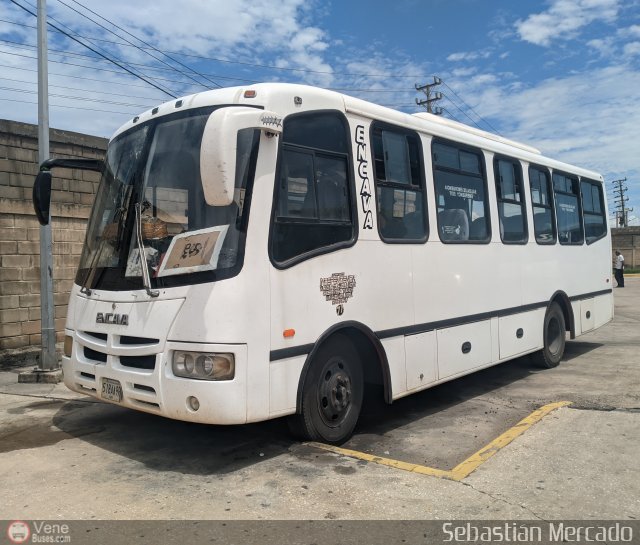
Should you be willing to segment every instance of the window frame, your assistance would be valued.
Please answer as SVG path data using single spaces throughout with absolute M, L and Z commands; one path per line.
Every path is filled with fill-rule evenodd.
M 444 138 L 434 137 L 431 141 L 430 149 L 432 165 L 432 176 L 436 213 L 436 221 L 439 240 L 444 244 L 490 244 L 492 240 L 491 206 L 489 196 L 488 179 L 484 149 Z M 440 170 L 452 173 L 463 173 L 466 171 L 456 170 L 450 167 L 436 167 L 436 163 L 433 158 L 433 150 L 434 144 L 441 144 L 446 146 L 453 147 L 461 151 L 479 156 L 481 173 L 480 177 L 483 183 L 484 193 L 484 208 L 486 223 L 486 229 L 487 233 L 485 239 L 473 240 L 443 240 L 441 237 L 439 213 L 438 212 L 438 198 L 439 194 L 437 189 L 436 174 L 436 170 Z M 470 225 L 472 220 L 469 217 Z
M 585 244 L 586 239 L 583 221 L 582 202 L 582 197 L 580 185 L 580 178 L 578 175 L 559 170 L 552 169 L 551 176 L 551 184 L 554 196 L 554 204 L 556 212 L 556 232 L 558 243 L 565 246 L 581 246 Z M 578 208 L 578 218 L 581 231 L 582 239 L 580 242 L 562 242 L 559 233 L 560 233 L 557 210 L 558 210 L 557 197 L 558 192 L 562 195 L 575 196 Z M 561 191 L 556 191 L 554 180 L 553 181 L 554 174 L 561 175 L 576 182 L 578 187 L 578 194 Z
M 389 244 L 425 244 L 429 238 L 429 227 L 428 202 L 426 182 L 426 169 L 424 157 L 422 139 L 418 132 L 385 122 L 375 120 L 371 124 L 369 130 L 369 139 L 371 152 L 372 166 L 370 174 L 373 179 L 376 204 L 376 221 L 378 234 L 382 242 Z M 378 130 L 393 132 L 415 139 L 417 151 L 419 186 L 410 185 L 394 182 L 382 181 L 378 180 L 376 169 L 376 158 L 373 143 L 374 132 Z M 408 190 L 422 195 L 422 216 L 424 231 L 424 236 L 417 238 L 407 238 L 385 237 L 381 231 L 380 213 L 378 207 L 378 187 L 404 191 Z
M 558 244 L 557 225 L 557 221 L 555 207 L 555 192 L 553 187 L 552 176 L 550 168 L 546 166 L 537 164 L 529 164 L 528 171 L 529 185 L 531 200 L 531 208 L 534 231 L 534 238 L 537 244 L 547 246 Z M 551 224 L 553 236 L 553 240 L 545 242 L 538 240 L 538 238 L 535 227 L 535 207 L 549 209 L 551 214 L 552 221 Z M 531 183 L 531 169 L 544 173 L 546 176 L 547 190 L 549 197 L 549 205 L 537 204 L 535 203 L 532 195 L 533 187 Z
M 505 241 L 503 234 L 503 230 L 500 230 L 500 236 L 503 244 L 514 245 L 526 245 L 529 241 L 528 217 L 527 210 L 526 190 L 524 184 L 524 175 L 521 160 L 505 155 L 495 154 L 493 160 L 495 187 L 498 218 L 499 223 L 503 220 L 500 211 L 500 204 L 503 203 L 519 205 L 522 213 L 523 228 L 522 239 L 517 241 Z M 499 178 L 500 174 L 498 166 L 499 161 L 510 163 L 516 166 L 515 172 L 519 175 L 519 182 L 520 188 L 519 192 L 521 200 L 520 202 L 515 200 L 502 198 L 501 194 L 502 190 L 501 182 Z
M 609 228 L 607 218 L 605 204 L 605 195 L 603 183 L 600 181 L 584 177 L 580 177 L 579 186 L 580 184 L 580 199 L 582 202 L 582 190 L 583 184 L 588 184 L 592 186 L 598 187 L 599 191 L 598 192 L 600 200 L 600 206 L 602 213 L 600 214 L 592 212 L 586 212 L 583 204 L 581 208 L 582 212 L 583 234 L 586 245 L 590 245 L 607 236 Z M 603 223 L 605 228 L 602 235 L 590 241 L 588 239 L 586 233 L 586 223 L 584 218 L 587 214 L 591 216 L 599 216 L 603 218 Z
M 350 126 L 347 118 L 341 110 L 329 109 L 319 109 L 287 115 L 283 120 L 283 135 L 279 138 L 275 174 L 273 180 L 272 202 L 268 238 L 268 252 L 270 261 L 274 268 L 281 270 L 287 269 L 309 259 L 355 245 L 359 235 L 359 219 L 356 198 L 356 192 L 353 162 L 353 149 Z M 337 156 L 346 158 L 348 198 L 351 218 L 350 222 L 323 221 L 319 219 L 307 220 L 303 218 L 291 218 L 279 223 L 314 225 L 352 225 L 352 234 L 350 239 L 329 245 L 316 248 L 282 261 L 276 259 L 273 251 L 276 220 L 280 193 L 280 177 L 282 172 L 283 158 L 285 148 L 300 152 L 310 153 L 328 156 Z M 287 121 L 301 117 L 307 117 L 311 118 L 329 114 L 334 115 L 341 123 L 345 132 L 347 150 L 343 153 L 284 142 L 284 132 Z

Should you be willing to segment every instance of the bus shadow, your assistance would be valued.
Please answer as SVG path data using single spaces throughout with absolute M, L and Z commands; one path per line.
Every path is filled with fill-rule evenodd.
M 222 475 L 261 463 L 288 452 L 299 443 L 290 436 L 284 419 L 239 426 L 214 426 L 177 421 L 116 406 L 97 402 L 71 401 L 63 404 L 53 418 L 53 424 L 62 438 L 77 438 L 96 447 L 142 464 L 151 470 L 196 475 Z M 449 409 L 527 379 L 545 371 L 535 366 L 527 356 L 462 377 L 396 401 L 390 406 L 383 403 L 381 389 L 372 391 L 374 400 L 367 399 L 355 436 L 348 444 L 358 446 L 359 438 L 381 436 L 406 426 L 429 426 L 432 417 L 445 422 L 449 417 Z M 567 344 L 565 363 L 601 346 L 596 343 L 572 342 Z M 562 365 L 550 373 L 572 374 L 570 368 L 562 372 Z
M 196 475 L 211 475 L 229 473 L 270 459 L 287 451 L 296 442 L 290 435 L 283 419 L 240 426 L 216 426 L 177 421 L 108 404 L 79 402 L 68 402 L 63 405 L 53 418 L 53 425 L 68 437 L 78 438 L 98 448 L 141 463 L 150 470 Z
M 363 411 L 356 433 L 365 434 L 384 435 L 393 430 L 432 416 L 440 416 L 448 410 L 471 400 L 486 397 L 486 403 L 491 404 L 491 393 L 504 389 L 506 393 L 515 390 L 512 386 L 524 386 L 529 379 L 541 374 L 540 379 L 545 382 L 545 374 L 554 383 L 565 376 L 569 377 L 574 371 L 569 368 L 572 361 L 602 346 L 600 343 L 573 341 L 567 342 L 562 363 L 558 368 L 550 371 L 539 366 L 533 359 L 532 355 L 523 356 L 453 380 L 397 400 L 390 406 L 381 401 L 382 395 L 381 387 L 373 387 Z M 545 396 L 551 396 L 549 401 L 555 401 L 552 389 L 531 387 L 536 389 L 535 395 L 528 397 L 525 386 L 523 393 L 508 395 L 508 404 L 516 408 L 519 404 L 526 410 L 544 403 Z

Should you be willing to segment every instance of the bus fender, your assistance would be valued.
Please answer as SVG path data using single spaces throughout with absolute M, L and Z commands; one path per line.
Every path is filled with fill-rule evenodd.
M 301 372 L 296 399 L 296 413 L 300 414 L 302 404 L 302 400 L 304 385 L 308 371 L 315 355 L 322 344 L 335 333 L 343 332 L 349 335 L 349 331 L 356 331 L 362 335 L 368 342 L 371 348 L 376 354 L 384 389 L 384 399 L 387 404 L 392 404 L 392 399 L 391 380 L 388 360 L 383 346 L 379 339 L 372 330 L 362 323 L 355 321 L 345 321 L 334 325 L 322 333 L 307 356 Z
M 570 299 L 564 291 L 558 289 L 550 299 L 546 309 L 548 309 L 552 302 L 556 302 L 559 304 L 563 312 L 568 331 L 570 331 L 570 338 L 575 340 L 575 320 L 573 310 Z

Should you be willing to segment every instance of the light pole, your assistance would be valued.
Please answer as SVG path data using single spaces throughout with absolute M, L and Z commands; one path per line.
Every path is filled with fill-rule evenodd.
M 40 283 L 41 305 L 41 355 L 39 365 L 39 371 L 49 371 L 59 368 L 55 348 L 55 329 L 53 287 L 52 236 L 51 222 L 49 217 L 48 225 L 40 225 Z M 38 0 L 37 7 L 38 69 L 38 160 L 40 164 L 49 158 L 49 124 L 48 79 L 47 32 L 46 0 Z

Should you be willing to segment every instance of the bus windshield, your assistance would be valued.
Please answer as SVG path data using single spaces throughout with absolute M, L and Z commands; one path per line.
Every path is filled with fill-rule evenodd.
M 200 171 L 200 149 L 204 128 L 213 108 L 206 108 L 157 119 L 128 131 L 111 142 L 107 151 L 105 168 L 90 218 L 76 282 L 85 288 L 111 290 L 142 289 L 142 267 L 147 265 L 153 286 L 161 287 L 213 281 L 235 275 L 241 269 L 251 184 L 258 150 L 259 132 L 252 129 L 239 130 L 236 181 L 234 200 L 229 206 L 209 206 L 204 199 Z M 138 245 L 137 228 L 142 232 L 142 252 Z M 136 221 L 136 205 L 140 216 Z

